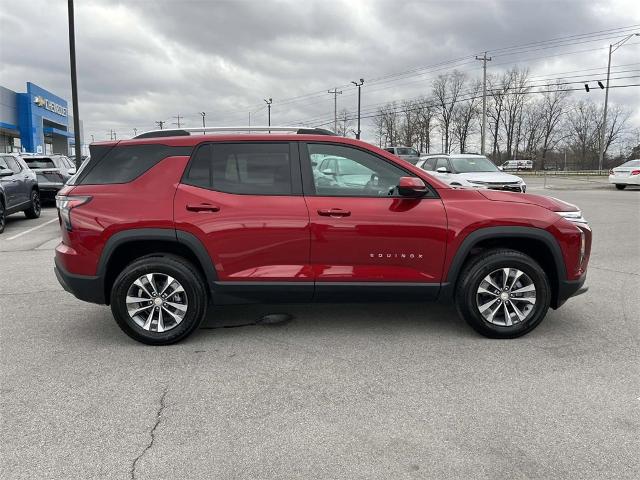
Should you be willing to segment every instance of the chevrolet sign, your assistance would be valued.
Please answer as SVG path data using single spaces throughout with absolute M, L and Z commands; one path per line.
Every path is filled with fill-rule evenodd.
M 51 101 L 40 96 L 34 97 L 34 102 L 37 106 L 42 107 L 52 112 L 65 117 L 67 116 L 67 108 L 60 105 Z

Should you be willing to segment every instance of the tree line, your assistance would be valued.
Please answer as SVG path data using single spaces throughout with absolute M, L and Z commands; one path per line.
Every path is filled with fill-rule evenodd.
M 597 169 L 602 138 L 603 105 L 583 96 L 573 95 L 566 83 L 555 83 L 544 85 L 534 85 L 527 68 L 515 67 L 502 73 L 487 76 L 487 118 L 485 147 L 487 155 L 497 164 L 513 159 L 531 159 L 537 169 Z M 388 103 L 378 108 L 372 119 L 376 142 L 380 147 L 396 145 L 411 146 L 424 153 L 479 153 L 482 110 L 482 81 L 456 70 L 450 73 L 440 75 L 432 82 L 430 94 L 416 99 Z M 605 168 L 618 164 L 637 153 L 639 146 L 629 147 L 607 155 L 615 144 L 622 145 L 623 140 L 630 140 L 634 145 L 640 142 L 629 137 L 630 132 L 627 126 L 630 112 L 621 106 L 610 103 L 607 116 L 607 128 L 604 136 Z M 338 134 L 348 136 L 352 129 L 353 116 L 344 109 L 339 115 Z

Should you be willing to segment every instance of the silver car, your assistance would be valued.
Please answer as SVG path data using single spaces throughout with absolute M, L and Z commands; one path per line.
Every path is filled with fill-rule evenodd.
M 418 151 L 412 147 L 400 146 L 396 146 L 392 147 L 388 147 L 383 149 L 393 154 L 400 158 L 409 162 L 415 165 L 420 159 L 420 155 Z
M 65 184 L 69 178 L 75 174 L 76 170 L 75 166 L 71 160 L 63 155 L 31 155 L 23 157 L 29 168 L 36 173 L 40 192 L 42 198 L 53 199 L 57 193 Z
M 526 185 L 522 178 L 502 171 L 485 156 L 474 154 L 435 154 L 421 157 L 416 165 L 442 181 L 452 186 L 471 188 L 500 190 L 525 193 Z

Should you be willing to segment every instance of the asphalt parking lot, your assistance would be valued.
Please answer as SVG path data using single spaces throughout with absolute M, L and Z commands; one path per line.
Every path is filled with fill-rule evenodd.
M 52 273 L 53 250 L 59 239 L 56 212 L 50 205 L 36 221 L 13 215 L 0 239 L 1 436 L 0 477 L 9 479 L 62 478 L 230 479 L 303 478 L 352 479 L 431 478 L 508 479 L 532 478 L 635 479 L 640 473 L 638 438 L 640 427 L 640 189 L 617 190 L 603 182 L 551 179 L 528 178 L 529 192 L 552 195 L 581 206 L 595 233 L 586 294 L 571 300 L 526 337 L 514 340 L 489 340 L 474 333 L 450 308 L 436 305 L 343 305 L 225 308 L 213 312 L 203 329 L 176 346 L 153 348 L 136 343 L 120 332 L 107 307 L 82 303 L 62 290 Z M 292 312 L 294 320 L 280 325 L 254 325 L 263 312 Z

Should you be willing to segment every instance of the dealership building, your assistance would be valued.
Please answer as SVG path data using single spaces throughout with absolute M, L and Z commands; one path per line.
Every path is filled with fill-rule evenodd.
M 73 120 L 66 100 L 54 94 L 31 82 L 26 83 L 26 92 L 16 92 L 4 87 L 0 86 L 0 153 L 23 152 L 41 154 L 56 154 L 73 155 L 74 145 Z

